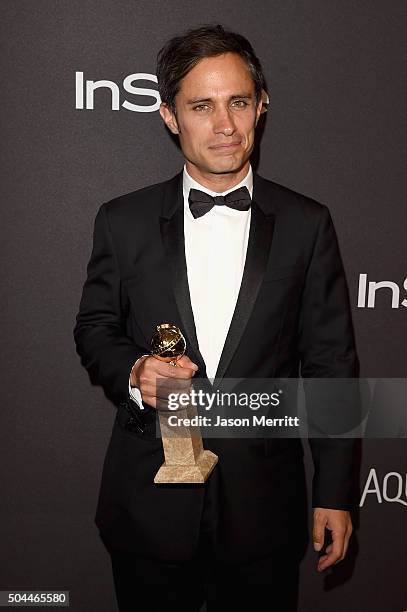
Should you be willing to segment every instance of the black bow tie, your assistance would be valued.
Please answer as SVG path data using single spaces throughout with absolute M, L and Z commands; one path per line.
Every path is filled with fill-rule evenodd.
M 251 204 L 250 194 L 247 187 L 242 187 L 222 196 L 212 196 L 202 191 L 195 189 L 190 189 L 188 200 L 191 212 L 194 218 L 201 217 L 211 210 L 216 205 L 225 205 L 236 210 L 244 211 L 249 209 Z

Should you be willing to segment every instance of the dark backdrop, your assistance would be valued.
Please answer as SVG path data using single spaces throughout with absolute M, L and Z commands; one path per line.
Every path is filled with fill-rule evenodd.
M 238 0 L 218 2 L 182 0 L 161 1 L 53 0 L 2 0 L 0 7 L 3 112 L 1 116 L 3 292 L 1 449 L 0 560 L 0 589 L 70 589 L 72 610 L 106 612 L 116 609 L 109 563 L 93 521 L 103 460 L 115 413 L 100 389 L 91 387 L 75 353 L 72 332 L 90 251 L 93 220 L 99 205 L 115 196 L 170 177 L 181 168 L 182 159 L 164 129 L 158 113 L 129 110 L 123 103 L 152 106 L 156 98 L 124 91 L 123 79 L 138 72 L 154 75 L 156 53 L 166 39 L 186 27 L 216 21 L 241 32 L 251 40 L 264 66 L 271 100 L 261 147 L 259 173 L 329 205 L 338 233 L 349 282 L 362 374 L 371 377 L 405 377 L 407 332 L 404 279 L 407 275 L 405 241 L 407 215 L 404 198 L 405 140 L 406 2 L 294 0 L 262 2 Z M 360 522 L 348 560 L 337 566 L 334 576 L 317 574 L 315 554 L 310 550 L 302 566 L 300 611 L 399 611 L 407 609 L 405 566 L 407 539 L 406 440 L 368 440 L 363 446 L 361 491 L 373 472 L 377 477 L 376 492 L 366 494 L 360 509 Z M 368 274 L 368 280 L 397 283 L 401 295 L 393 308 L 389 289 L 379 290 L 374 307 L 358 307 L 359 274 Z M 94 92 L 94 108 L 81 108 L 80 91 L 75 91 L 75 73 L 83 73 L 84 81 L 111 80 L 119 110 L 111 110 L 111 92 L 105 88 Z M 392 502 L 383 480 L 387 477 L 388 490 L 403 478 L 403 502 Z M 155 82 L 143 79 L 137 85 L 156 90 Z M 307 472 L 312 475 L 307 453 Z

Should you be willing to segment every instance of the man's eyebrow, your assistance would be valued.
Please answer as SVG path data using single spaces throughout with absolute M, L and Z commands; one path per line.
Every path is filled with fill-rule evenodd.
M 229 95 L 229 100 L 240 99 L 253 99 L 253 94 L 247 93 L 243 93 L 241 94 L 234 94 L 230 96 Z M 200 103 L 204 103 L 211 102 L 214 100 L 211 98 L 199 98 L 195 99 L 187 100 L 187 104 L 190 105 Z

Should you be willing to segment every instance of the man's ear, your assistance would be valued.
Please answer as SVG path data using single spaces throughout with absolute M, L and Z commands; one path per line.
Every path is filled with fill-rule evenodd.
M 164 122 L 170 131 L 174 134 L 179 134 L 179 130 L 175 114 L 172 112 L 166 103 L 161 103 L 160 105 L 159 112 Z
M 256 109 L 256 116 L 255 125 L 256 127 L 259 120 L 260 116 L 260 115 L 267 112 L 268 111 L 269 101 L 269 97 L 266 91 L 263 88 L 262 92 L 262 96 Z
M 255 127 L 256 127 L 259 120 L 260 116 L 264 110 L 262 107 L 263 103 L 262 104 L 262 100 L 260 100 L 256 108 L 255 115 Z

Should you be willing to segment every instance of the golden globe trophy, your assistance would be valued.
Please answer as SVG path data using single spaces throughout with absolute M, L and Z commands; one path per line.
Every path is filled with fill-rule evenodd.
M 218 460 L 217 455 L 208 450 L 204 450 L 201 433 L 198 426 L 170 425 L 168 419 L 176 413 L 179 422 L 185 419 L 189 421 L 197 415 L 196 408 L 191 404 L 176 411 L 158 411 L 165 461 L 154 478 L 155 484 L 176 483 L 204 483 L 212 471 Z M 186 341 L 179 328 L 172 324 L 164 323 L 157 326 L 151 341 L 151 355 L 160 360 L 178 367 L 176 362 L 186 352 Z

